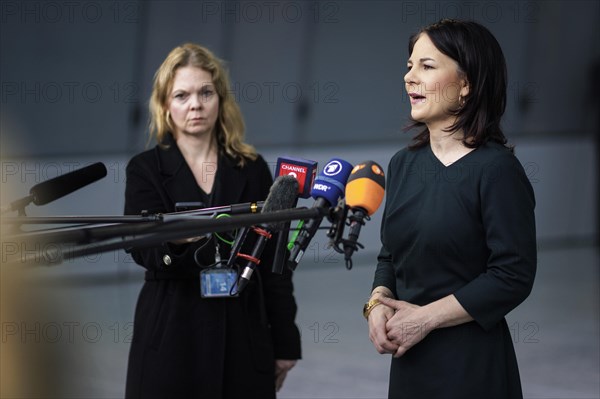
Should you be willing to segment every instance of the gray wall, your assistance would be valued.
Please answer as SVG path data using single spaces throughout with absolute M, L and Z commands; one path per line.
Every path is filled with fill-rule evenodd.
M 105 179 L 44 207 L 29 206 L 28 215 L 119 215 L 123 208 L 124 172 L 127 159 L 146 147 L 147 105 L 153 74 L 171 48 L 186 41 L 203 43 L 228 63 L 235 94 L 246 118 L 248 139 L 272 164 L 283 154 L 317 160 L 320 166 L 334 156 L 354 163 L 372 158 L 385 167 L 393 154 L 407 143 L 410 136 L 401 132 L 410 108 L 403 88 L 408 36 L 421 26 L 445 17 L 473 18 L 489 27 L 503 46 L 509 69 L 509 100 L 504 126 L 536 191 L 538 235 L 541 248 L 598 245 L 598 170 L 599 104 L 596 95 L 600 65 L 599 3 L 595 1 L 353 1 L 255 1 L 93 1 L 79 2 L 3 1 L 0 6 L 0 151 L 2 168 L 1 205 L 26 195 L 32 185 L 94 162 L 105 162 L 109 173 Z M 56 391 L 58 396 L 121 396 L 132 315 L 142 278 L 140 270 L 124 252 L 116 251 L 33 272 L 31 286 L 49 294 L 41 299 L 61 310 L 41 317 L 89 329 L 80 345 L 64 345 L 65 373 L 75 373 L 77 379 Z M 298 272 L 329 267 L 343 268 L 340 257 L 326 247 L 325 233 L 318 235 Z M 366 248 L 355 255 L 357 263 L 370 268 L 378 248 L 379 211 L 360 236 Z M 105 333 L 97 346 L 94 341 L 99 325 Z M 370 284 L 364 281 L 364 292 L 355 294 L 364 297 Z M 30 295 L 22 288 L 19 295 Z
M 397 142 L 409 108 L 403 86 L 408 36 L 420 26 L 446 16 L 473 18 L 489 26 L 504 48 L 509 67 L 509 103 L 504 125 L 509 136 L 515 140 L 526 134 L 542 139 L 552 135 L 568 136 L 594 133 L 597 128 L 597 101 L 592 88 L 600 56 L 597 24 L 598 4 L 593 1 L 418 2 L 406 1 L 298 1 L 280 2 L 193 1 L 173 2 L 150 1 L 58 3 L 3 1 L 2 6 L 1 70 L 2 76 L 2 157 L 124 153 L 131 154 L 144 148 L 148 98 L 153 74 L 171 47 L 190 40 L 207 46 L 229 63 L 234 92 L 245 114 L 249 140 L 261 148 L 272 146 L 297 149 L 304 146 Z
M 12 191 L 2 190 L 3 204 L 38 182 L 83 165 L 82 159 L 106 162 L 112 182 L 122 184 L 126 160 L 147 145 L 147 106 L 153 74 L 171 48 L 188 40 L 206 45 L 229 64 L 233 89 L 247 120 L 247 137 L 273 164 L 279 155 L 303 155 L 309 159 L 339 157 L 358 148 L 364 159 L 371 158 L 383 164 L 398 149 L 407 143 L 410 136 L 400 130 L 407 122 L 409 107 L 403 87 L 408 36 L 421 26 L 443 17 L 474 18 L 490 28 L 503 46 L 509 67 L 509 101 L 503 127 L 530 174 L 544 177 L 544 192 L 559 209 L 539 208 L 540 236 L 581 236 L 581 223 L 574 223 L 569 230 L 548 220 L 562 220 L 562 215 L 585 214 L 585 234 L 594 234 L 597 210 L 590 199 L 597 185 L 596 163 L 597 149 L 599 103 L 595 94 L 600 58 L 600 37 L 596 21 L 600 7 L 595 1 L 505 1 L 501 2 L 331 1 L 244 2 L 234 1 L 66 2 L 6 1 L 2 3 L 0 49 L 1 97 L 0 122 L 3 183 L 12 183 Z M 121 196 L 105 202 L 95 194 L 99 207 L 89 205 L 89 211 L 111 214 L 121 212 Z M 376 150 L 372 155 L 361 151 L 367 145 Z M 565 179 L 574 188 L 564 191 Z M 523 142 L 533 154 L 519 148 Z

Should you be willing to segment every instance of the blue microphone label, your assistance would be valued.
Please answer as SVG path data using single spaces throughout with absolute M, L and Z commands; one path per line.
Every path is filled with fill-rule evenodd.
M 338 174 L 342 169 L 342 163 L 336 160 L 332 160 L 327 164 L 325 166 L 323 172 L 324 175 L 329 176 L 334 176 Z

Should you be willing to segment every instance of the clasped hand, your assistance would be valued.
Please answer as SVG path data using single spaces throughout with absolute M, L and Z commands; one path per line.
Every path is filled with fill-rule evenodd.
M 434 329 L 425 309 L 423 307 L 406 302 L 384 297 L 379 297 L 381 304 L 373 308 L 368 318 L 369 328 L 369 337 L 378 352 L 382 354 L 389 353 L 396 357 L 400 357 L 409 349 L 425 338 L 426 335 Z

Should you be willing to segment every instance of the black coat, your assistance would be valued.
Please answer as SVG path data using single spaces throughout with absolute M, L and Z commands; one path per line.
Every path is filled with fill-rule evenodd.
M 194 253 L 199 244 L 176 245 L 164 244 L 148 249 L 133 251 L 132 255 L 135 261 L 147 269 L 145 282 L 137 303 L 127 377 L 126 398 L 147 398 L 192 397 L 196 398 L 247 397 L 267 398 L 274 397 L 274 359 L 300 359 L 300 336 L 294 321 L 297 309 L 293 294 L 291 274 L 287 269 L 282 275 L 271 273 L 269 260 L 274 252 L 271 241 L 261 257 L 262 262 L 254 274 L 250 283 L 238 298 L 201 299 L 199 277 L 200 267 L 194 260 Z M 179 149 L 171 137 L 168 150 L 156 147 L 132 158 L 127 167 L 125 214 L 138 215 L 144 210 L 154 213 L 174 212 L 176 202 L 201 201 L 205 199 Z M 207 206 L 216 206 L 264 200 L 273 181 L 271 173 L 265 161 L 260 157 L 241 168 L 231 158 L 220 154 L 212 197 Z M 200 258 L 206 266 L 214 261 L 216 238 L 203 248 Z M 224 260 L 229 256 L 228 247 L 221 242 L 220 250 Z

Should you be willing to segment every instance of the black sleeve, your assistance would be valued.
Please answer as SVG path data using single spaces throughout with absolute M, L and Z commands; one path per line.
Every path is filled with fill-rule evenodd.
M 455 296 L 468 313 L 485 329 L 490 329 L 529 295 L 533 286 L 537 261 L 535 219 L 534 212 L 535 202 L 533 190 L 521 165 L 512 154 L 507 154 L 494 162 L 486 166 L 483 172 L 480 185 L 481 212 L 489 254 L 486 271 L 455 293 Z
M 124 213 L 128 215 L 140 215 L 143 211 L 147 211 L 151 214 L 173 212 L 171 201 L 164 193 L 164 189 L 159 187 L 160 182 L 156 177 L 159 173 L 156 166 L 142 157 L 136 156 L 127 164 L 126 171 L 125 206 Z M 163 243 L 149 248 L 132 250 L 131 254 L 135 262 L 150 270 L 157 270 L 162 267 L 173 268 L 173 266 L 192 268 L 195 263 L 193 256 L 195 249 L 194 244 L 175 245 Z
M 396 279 L 392 262 L 392 256 L 383 243 L 381 249 L 377 258 L 378 262 L 376 267 L 372 290 L 379 286 L 386 286 L 396 296 Z M 394 174 L 394 162 L 396 158 L 394 156 L 388 165 L 386 186 L 389 186 Z M 383 211 L 382 220 L 380 230 L 380 236 L 382 237 L 386 220 L 387 206 L 389 199 L 390 191 L 386 190 L 386 204 Z
M 392 256 L 383 244 L 377 258 L 377 264 L 373 283 L 372 290 L 379 286 L 383 286 L 387 288 L 396 296 L 396 279 L 392 262 Z M 385 212 L 384 210 L 382 221 L 382 229 L 385 222 Z

